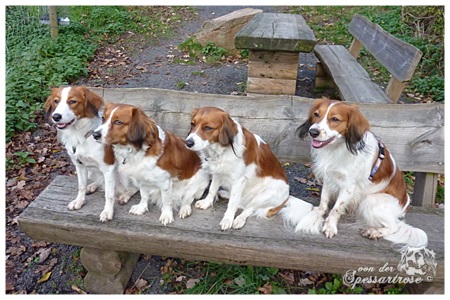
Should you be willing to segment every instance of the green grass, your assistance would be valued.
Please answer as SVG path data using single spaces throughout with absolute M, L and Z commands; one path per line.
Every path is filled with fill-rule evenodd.
M 201 280 L 191 288 L 185 291 L 186 294 L 260 294 L 260 288 L 271 286 L 273 294 L 284 294 L 286 293 L 282 286 L 275 280 L 275 277 L 278 272 L 278 268 L 268 268 L 248 266 L 241 266 L 213 263 L 207 263 L 203 271 L 204 275 L 199 279 Z

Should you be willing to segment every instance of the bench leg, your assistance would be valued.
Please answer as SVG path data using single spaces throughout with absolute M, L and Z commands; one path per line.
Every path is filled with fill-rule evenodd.
M 139 254 L 106 250 L 93 248 L 84 247 L 81 252 L 81 262 L 88 272 L 84 279 L 84 287 L 89 293 L 100 294 L 123 294 L 124 291 L 132 274 L 137 261 L 139 257 Z
M 333 82 L 331 78 L 327 73 L 323 66 L 319 61 L 316 65 L 316 69 L 315 86 L 317 88 L 334 88 Z
M 414 193 L 413 194 L 412 205 L 425 207 L 427 208 L 434 207 L 435 203 L 436 192 L 437 188 L 438 174 L 434 173 L 430 173 L 416 172 L 415 175 Z

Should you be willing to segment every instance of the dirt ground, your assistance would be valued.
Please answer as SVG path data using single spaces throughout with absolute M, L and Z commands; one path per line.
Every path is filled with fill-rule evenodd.
M 55 128 L 51 126 L 39 114 L 35 121 L 40 125 L 34 132 L 17 135 L 6 147 L 6 158 L 14 161 L 14 167 L 6 172 L 6 294 L 81 294 L 85 293 L 82 283 L 86 271 L 80 263 L 80 247 L 30 240 L 19 228 L 17 218 L 26 206 L 33 201 L 55 176 L 61 174 L 74 175 L 74 169 L 63 149 L 57 141 Z M 79 85 L 113 87 L 144 87 L 170 89 L 179 89 L 178 82 L 184 82 L 183 91 L 218 94 L 242 94 L 241 83 L 246 82 L 247 61 L 238 57 L 227 57 L 218 64 L 210 65 L 200 62 L 193 65 L 185 65 L 174 63 L 169 59 L 172 55 L 182 57 L 176 46 L 201 28 L 204 21 L 224 15 L 242 7 L 201 6 L 195 8 L 196 13 L 187 13 L 186 20 L 172 36 L 149 43 L 126 35 L 115 45 L 106 45 L 97 51 L 95 58 L 89 66 L 90 73 L 88 77 L 73 83 Z M 176 281 L 177 273 L 188 273 L 193 276 L 201 270 L 202 262 L 188 263 L 182 260 L 148 255 L 141 255 L 125 293 L 166 294 L 179 292 L 185 280 Z M 316 59 L 314 55 L 301 53 L 298 76 L 297 95 L 314 98 L 328 95 L 323 90 L 319 95 L 314 89 L 314 75 Z M 289 164 L 285 167 L 290 179 L 291 193 L 296 196 L 302 196 L 308 184 L 309 167 L 298 164 Z M 299 271 L 281 270 L 279 276 L 289 279 L 292 284 L 294 293 L 305 293 L 307 288 L 298 286 L 301 279 L 308 275 L 312 283 L 331 279 L 327 274 L 312 274 Z M 32 153 L 36 163 L 27 163 L 24 157 L 20 163 L 14 152 L 27 151 Z M 280 7 L 260 7 L 267 12 L 277 11 Z M 307 192 L 307 196 L 318 198 L 317 192 Z

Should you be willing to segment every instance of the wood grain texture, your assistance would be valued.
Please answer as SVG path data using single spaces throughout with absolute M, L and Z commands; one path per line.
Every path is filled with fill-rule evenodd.
M 392 101 L 378 85 L 373 82 L 367 72 L 348 51 L 346 48 L 341 45 L 317 45 L 314 50 L 314 52 L 328 73 L 335 83 L 336 88 L 342 100 L 350 102 L 363 103 L 392 103 Z
M 272 95 L 295 95 L 296 87 L 296 79 L 290 79 L 268 78 L 252 77 L 248 77 L 247 82 L 247 91 L 250 93 Z
M 263 78 L 286 79 L 296 80 L 298 72 L 298 54 L 289 52 L 277 52 L 255 51 L 250 51 L 250 54 L 248 64 L 248 77 Z M 294 95 L 295 93 L 295 87 L 294 89 Z
M 149 212 L 141 216 L 129 215 L 130 206 L 139 203 L 139 196 L 135 195 L 126 206 L 116 205 L 114 218 L 111 222 L 102 223 L 98 221 L 98 216 L 103 209 L 104 201 L 101 191 L 88 195 L 86 204 L 79 211 L 68 211 L 67 203 L 77 195 L 77 176 L 57 176 L 53 181 L 25 210 L 18 219 L 21 230 L 33 239 L 110 250 L 157 255 L 225 263 L 284 268 L 343 274 L 349 270 L 357 270 L 361 267 L 375 267 L 371 275 L 381 274 L 379 268 L 386 263 L 395 268 L 400 261 L 400 254 L 392 250 L 390 243 L 384 240 L 374 241 L 361 238 L 358 227 L 353 216 L 344 217 L 339 223 L 337 236 L 329 240 L 322 235 L 308 236 L 294 233 L 286 227 L 278 214 L 269 220 L 249 218 L 246 225 L 240 230 L 221 231 L 219 223 L 226 208 L 226 201 L 220 201 L 206 211 L 194 209 L 193 214 L 185 219 L 176 218 L 173 224 L 166 226 L 160 225 L 158 209 L 154 206 L 149 206 Z M 435 251 L 437 266 L 437 272 L 434 282 L 444 282 L 444 210 L 428 210 L 414 207 L 406 216 L 406 222 L 427 232 L 429 239 L 428 249 Z
M 268 50 L 275 51 L 308 52 L 312 51 L 316 43 L 316 39 L 313 32 L 301 15 L 295 14 L 263 13 L 259 13 L 254 16 L 252 20 L 237 33 L 234 40 L 235 46 L 238 49 Z
M 377 24 L 370 22 L 367 18 L 355 13 L 349 26 L 349 32 L 364 45 L 364 46 L 381 64 L 387 68 L 390 73 L 400 81 L 408 81 L 413 75 L 417 65 L 421 59 L 422 53 L 419 49 L 393 36 L 384 30 Z
M 306 119 L 314 99 L 292 96 L 259 96 L 249 97 L 194 93 L 148 88 L 91 88 L 91 90 L 102 96 L 108 102 L 127 103 L 140 107 L 161 126 L 184 138 L 186 137 L 190 129 L 191 112 L 195 108 L 206 106 L 217 106 L 227 111 L 239 122 L 250 131 L 259 135 L 268 143 L 281 161 L 300 162 L 310 162 L 310 139 L 300 140 L 297 136 L 295 131 Z M 405 171 L 413 171 L 437 173 L 444 173 L 444 105 L 436 103 L 426 104 L 393 105 L 383 104 L 361 104 L 357 104 L 371 125 L 371 131 L 380 136 L 395 158 L 400 168 Z

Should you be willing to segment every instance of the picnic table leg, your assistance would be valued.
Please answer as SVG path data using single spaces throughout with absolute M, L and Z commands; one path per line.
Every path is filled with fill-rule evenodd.
M 428 208 L 430 207 L 434 207 L 437 187 L 438 174 L 432 173 L 416 172 L 415 174 L 414 195 L 413 193 L 412 205 L 416 206 L 420 206 Z
M 139 254 L 123 252 L 119 252 L 108 250 L 84 247 L 81 252 L 81 262 L 88 272 L 84 279 L 84 286 L 89 293 L 100 294 L 123 294 L 124 291 L 132 274 L 137 261 L 139 257 Z

